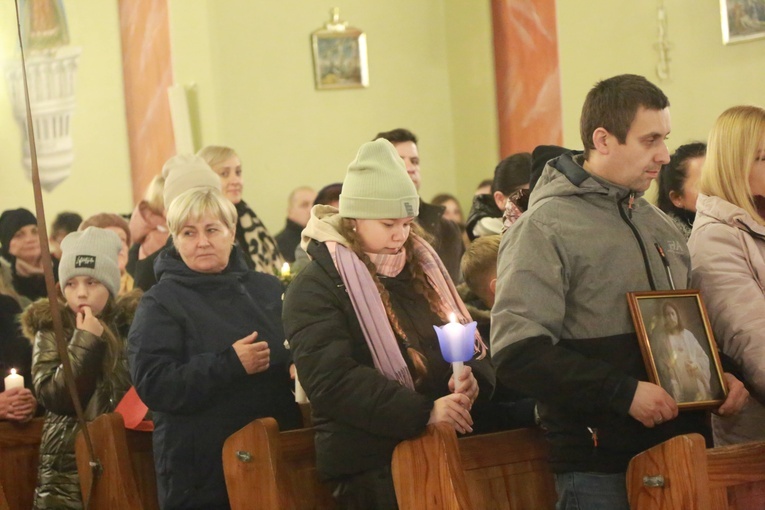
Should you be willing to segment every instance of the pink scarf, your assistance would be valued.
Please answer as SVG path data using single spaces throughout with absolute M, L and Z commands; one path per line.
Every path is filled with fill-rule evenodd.
M 328 241 L 326 243 L 335 265 L 346 287 L 354 309 L 372 356 L 375 368 L 389 379 L 397 381 L 410 389 L 414 389 L 412 378 L 404 359 L 392 328 L 388 320 L 382 300 L 367 267 L 352 250 L 336 242 Z M 421 263 L 424 272 L 429 283 L 440 297 L 439 306 L 445 317 L 454 312 L 460 322 L 464 324 L 472 320 L 445 268 L 432 247 L 418 236 L 412 234 L 413 244 L 417 260 Z M 476 330 L 476 341 L 475 352 L 479 354 L 478 359 L 484 358 L 487 348 Z M 395 257 L 388 261 L 396 267 L 400 264 L 400 257 Z

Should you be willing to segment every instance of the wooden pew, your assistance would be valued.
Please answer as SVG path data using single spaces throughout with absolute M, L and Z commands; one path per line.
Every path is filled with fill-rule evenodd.
M 538 510 L 553 509 L 556 501 L 554 478 L 548 466 L 548 446 L 540 430 L 530 428 L 462 438 L 458 440 L 453 429 L 445 424 L 429 425 L 422 436 L 400 443 L 394 451 L 392 469 L 398 503 L 401 510 L 461 510 L 465 509 L 486 510 L 500 509 L 505 510 Z
M 2 485 L 0 483 L 0 510 L 10 510 L 10 507 L 8 506 L 8 502 L 3 489 Z
M 39 458 L 39 452 L 44 418 L 35 418 L 29 422 L 21 424 L 13 422 L 0 421 L 0 509 L 6 508 L 10 510 L 27 510 L 32 508 L 36 483 Z
M 706 449 L 704 439 L 698 433 L 673 438 L 634 457 L 630 463 L 627 474 L 627 487 L 631 508 L 646 510 L 660 509 L 665 510 L 762 510 L 765 506 L 765 442 L 726 446 Z
M 335 507 L 330 488 L 319 481 L 315 467 L 314 430 L 309 428 L 280 432 L 276 421 L 272 418 L 263 418 L 252 422 L 228 438 L 223 446 L 223 464 L 226 483 L 232 510 L 258 509 L 288 510 L 331 509 Z
M 100 416 L 88 424 L 88 428 L 96 457 L 101 464 L 102 472 L 94 481 L 93 474 L 89 464 L 90 456 L 82 432 L 78 433 L 75 449 L 83 499 L 87 499 L 92 487 L 90 508 L 114 510 L 159 510 L 152 449 L 151 433 L 124 429 L 123 417 L 115 412 Z

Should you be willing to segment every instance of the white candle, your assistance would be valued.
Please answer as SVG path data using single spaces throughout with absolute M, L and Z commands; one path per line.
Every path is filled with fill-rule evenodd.
M 16 388 L 24 389 L 24 379 L 22 375 L 17 374 L 15 369 L 11 369 L 11 374 L 4 379 L 5 391 Z
M 289 263 L 285 262 L 282 267 L 281 270 L 281 276 L 284 277 L 289 277 L 291 273 L 290 267 Z
M 298 375 L 296 370 L 295 375 L 295 399 L 296 403 L 307 403 L 308 399 L 306 394 L 299 381 Z
M 465 334 L 465 326 L 457 322 L 456 315 L 453 313 L 449 313 L 449 323 L 443 326 L 443 330 L 447 337 L 449 346 L 451 353 L 451 358 L 455 358 L 459 357 L 460 348 Z M 454 361 L 452 364 L 453 374 L 455 386 L 455 391 L 457 390 L 459 377 L 463 370 L 463 361 Z

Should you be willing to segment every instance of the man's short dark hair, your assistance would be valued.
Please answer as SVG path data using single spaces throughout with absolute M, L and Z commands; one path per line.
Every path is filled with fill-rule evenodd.
M 324 187 L 318 192 L 313 204 L 314 205 L 329 205 L 333 202 L 337 202 L 342 191 L 342 183 L 333 183 Z
M 688 175 L 688 164 L 690 160 L 706 156 L 706 151 L 707 145 L 703 142 L 695 142 L 682 145 L 671 155 L 669 164 L 663 165 L 659 175 L 658 186 L 657 206 L 666 213 L 680 214 L 681 209 L 674 205 L 670 196 L 670 192 L 674 191 L 677 195 L 683 196 L 683 188 Z
M 615 136 L 620 144 L 625 144 L 627 134 L 637 112 L 640 107 L 653 110 L 662 110 L 669 107 L 669 101 L 666 95 L 655 85 L 642 76 L 626 74 L 617 76 L 598 82 L 589 92 L 584 103 L 580 120 L 580 131 L 586 159 L 590 151 L 595 149 L 592 137 L 595 130 L 602 127 Z
M 399 143 L 408 142 L 419 143 L 415 134 L 405 128 L 398 128 L 390 131 L 381 132 L 376 135 L 373 140 L 375 140 L 383 138 L 395 145 Z
M 526 152 L 511 155 L 501 161 L 495 169 L 494 176 L 491 186 L 491 190 L 492 194 L 498 191 L 507 196 L 529 182 L 532 162 L 531 154 Z
M 55 218 L 51 229 L 54 234 L 61 232 L 68 233 L 76 232 L 84 219 L 79 214 L 72 212 L 61 212 Z

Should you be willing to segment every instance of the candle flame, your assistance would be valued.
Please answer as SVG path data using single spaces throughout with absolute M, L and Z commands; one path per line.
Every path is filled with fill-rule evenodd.
M 457 323 L 457 321 L 456 314 L 452 312 L 451 314 L 450 312 L 448 317 L 450 322 L 453 323 Z
M 12 368 L 10 372 L 11 372 L 11 375 L 16 375 L 16 369 L 14 369 Z
M 285 262 L 282 267 L 281 270 L 281 274 L 284 276 L 289 276 L 290 274 L 290 267 L 289 263 Z

